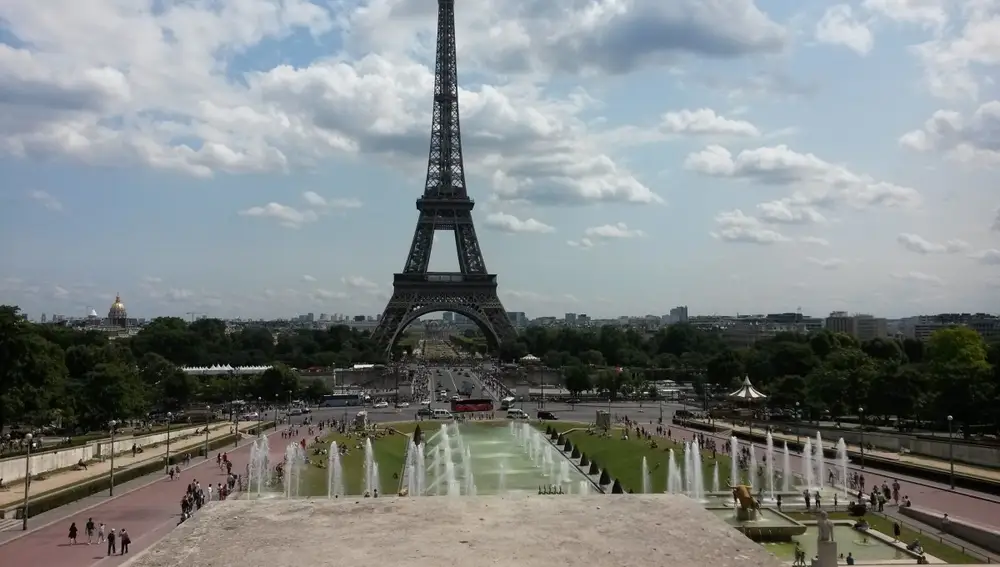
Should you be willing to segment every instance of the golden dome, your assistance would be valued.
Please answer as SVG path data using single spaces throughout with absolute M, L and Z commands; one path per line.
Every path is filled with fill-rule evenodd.
M 120 298 L 120 294 L 116 294 L 116 297 L 114 302 L 110 308 L 108 314 L 108 318 L 113 320 L 124 319 L 126 318 L 126 311 L 125 307 Z

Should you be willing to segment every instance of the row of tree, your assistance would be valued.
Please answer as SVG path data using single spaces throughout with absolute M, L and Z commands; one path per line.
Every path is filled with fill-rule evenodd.
M 565 387 L 573 392 L 604 390 L 613 396 L 647 390 L 651 382 L 666 379 L 693 384 L 700 395 L 734 390 L 745 375 L 768 396 L 767 407 L 799 411 L 814 419 L 857 416 L 860 411 L 876 419 L 893 417 L 944 424 L 950 414 L 967 434 L 977 428 L 997 429 L 1000 415 L 1000 339 L 987 343 L 979 334 L 966 327 L 953 327 L 937 331 L 927 342 L 909 339 L 878 338 L 862 343 L 852 336 L 824 331 L 809 334 L 783 333 L 747 348 L 728 348 L 720 334 L 684 324 L 670 326 L 650 335 L 634 330 L 607 326 L 599 329 L 557 329 L 529 328 L 514 341 L 500 345 L 501 358 L 515 360 L 529 353 L 539 356 L 541 365 L 562 369 Z M 475 350 L 479 342 L 460 336 L 453 341 L 460 348 Z
M 275 339 L 268 329 L 249 329 L 229 335 L 219 320 L 202 320 L 189 324 L 178 318 L 157 319 L 133 337 L 112 340 L 108 334 L 53 325 L 37 325 L 24 320 L 16 307 L 0 306 L 0 411 L 0 431 L 11 425 L 50 426 L 66 431 L 101 430 L 110 419 L 144 418 L 152 412 L 178 411 L 202 403 L 217 408 L 235 399 L 284 404 L 290 396 L 317 399 L 328 392 L 323 380 L 302 381 L 287 363 L 295 363 L 304 357 L 321 357 L 346 364 L 364 357 L 363 348 L 371 348 L 366 338 L 340 326 L 327 332 L 293 335 L 293 340 Z M 180 367 L 215 364 L 273 366 L 259 375 L 193 375 L 183 372 Z

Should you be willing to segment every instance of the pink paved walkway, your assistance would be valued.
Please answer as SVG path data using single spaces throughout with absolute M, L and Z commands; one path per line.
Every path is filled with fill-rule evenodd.
M 993 500 L 977 498 L 960 492 L 912 482 L 905 476 L 878 470 L 868 466 L 863 470 L 853 464 L 848 467 L 851 472 L 856 471 L 864 475 L 867 491 L 885 481 L 891 486 L 893 479 L 897 479 L 901 485 L 901 494 L 909 496 L 914 506 L 933 509 L 949 514 L 953 517 L 961 517 L 985 526 L 1000 527 L 1000 503 Z M 675 439 L 691 440 L 696 432 L 669 425 Z M 801 470 L 801 457 L 793 452 L 790 457 L 791 466 L 795 472 Z M 837 466 L 832 460 L 826 459 L 827 471 Z M 723 444 L 728 438 L 720 434 L 715 437 Z M 758 456 L 762 455 L 763 444 L 755 443 L 758 448 Z M 747 442 L 740 440 L 742 446 Z
M 210 460 L 201 462 L 182 472 L 179 479 L 172 481 L 164 478 L 47 526 L 0 545 L 0 567 L 22 567 L 26 565 L 36 565 L 42 567 L 88 567 L 106 557 L 106 546 L 86 545 L 85 524 L 91 516 L 97 525 L 102 522 L 110 529 L 127 529 L 131 536 L 130 555 L 140 552 L 165 534 L 177 524 L 180 514 L 180 501 L 188 483 L 196 479 L 204 485 L 209 482 L 214 485 L 225 480 L 225 474 L 215 465 L 214 454 Z M 227 453 L 234 462 L 234 471 L 244 471 L 249 455 L 250 444 Z M 284 443 L 271 434 L 271 459 L 280 459 L 284 451 Z M 71 522 L 76 522 L 79 532 L 78 541 L 85 542 L 74 546 L 68 543 L 68 530 Z M 114 566 L 124 562 L 129 556 L 108 559 L 100 565 Z

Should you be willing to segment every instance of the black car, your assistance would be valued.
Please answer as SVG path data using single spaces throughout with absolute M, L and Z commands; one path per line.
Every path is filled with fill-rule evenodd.
M 566 400 L 565 404 L 566 403 L 571 404 L 576 404 L 581 403 L 581 400 L 577 398 L 573 398 Z
M 421 407 L 415 414 L 419 417 L 423 416 L 424 417 L 432 417 L 433 413 L 431 409 L 426 407 Z
M 537 411 L 537 419 L 542 420 L 558 420 L 558 417 L 550 411 Z

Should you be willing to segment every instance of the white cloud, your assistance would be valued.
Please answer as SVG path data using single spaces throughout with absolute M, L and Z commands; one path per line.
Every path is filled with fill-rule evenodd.
M 798 241 L 804 244 L 817 246 L 822 247 L 829 247 L 830 243 L 827 239 L 819 237 L 810 236 L 806 236 L 798 239 Z
M 936 286 L 943 286 L 944 282 L 940 277 L 922 272 L 918 271 L 910 271 L 903 273 L 895 273 L 891 274 L 893 278 L 912 283 Z
M 794 205 L 789 198 L 781 200 L 758 204 L 757 208 L 761 219 L 768 222 L 779 224 L 816 224 L 828 222 L 826 218 L 814 207 L 806 205 Z
M 70 295 L 70 291 L 63 287 L 58 285 L 52 287 L 52 297 L 55 299 L 67 299 Z
M 582 249 L 590 249 L 595 245 L 594 241 L 588 238 L 582 238 L 578 240 L 568 240 L 567 243 L 569 246 Z
M 513 233 L 550 233 L 555 232 L 555 228 L 539 221 L 533 218 L 522 220 L 512 215 L 500 212 L 489 214 L 485 221 L 486 226 L 502 232 Z
M 328 199 L 312 191 L 305 191 L 303 195 L 304 200 L 311 206 L 317 209 L 350 209 L 361 208 L 363 205 L 360 200 L 349 198 L 344 198 Z
M 301 279 L 305 282 L 312 283 L 317 281 L 317 280 L 314 276 L 308 275 L 303 275 Z
M 243 216 L 272 219 L 276 220 L 283 226 L 290 228 L 299 228 L 305 224 L 315 222 L 320 217 L 315 211 L 309 210 L 302 210 L 275 202 L 271 202 L 263 206 L 256 206 L 240 211 L 239 214 Z
M 862 4 L 864 9 L 902 23 L 915 24 L 926 27 L 939 28 L 945 25 L 949 19 L 942 0 L 865 0 Z
M 840 268 L 846 263 L 845 260 L 838 258 L 821 259 L 813 257 L 807 257 L 806 259 L 808 262 L 818 266 L 825 270 L 834 270 Z
M 589 239 L 607 240 L 620 239 L 626 239 L 642 237 L 644 232 L 637 229 L 630 229 L 626 223 L 622 222 L 612 224 L 607 224 L 599 226 L 587 228 L 584 232 L 585 236 Z
M 950 159 L 961 162 L 987 166 L 1000 166 L 1000 101 L 995 100 L 981 105 L 967 120 L 957 111 L 940 110 L 927 120 L 922 128 L 904 134 L 899 140 L 900 144 L 912 150 L 922 152 L 933 151 L 941 151 Z
M 952 239 L 942 243 L 932 242 L 918 235 L 910 233 L 902 233 L 897 236 L 897 242 L 906 249 L 912 252 L 924 255 L 938 253 L 946 253 L 951 254 L 965 252 L 971 249 L 971 245 L 968 243 L 959 239 Z
M 350 296 L 344 292 L 322 289 L 316 289 L 309 293 L 311 299 L 315 301 L 330 300 L 339 300 L 346 299 Z
M 709 176 L 747 180 L 767 185 L 793 188 L 794 192 L 784 203 L 790 206 L 832 208 L 841 204 L 861 209 L 873 206 L 897 207 L 914 206 L 921 201 L 920 195 L 915 189 L 877 180 L 868 175 L 856 173 L 845 166 L 828 162 L 812 154 L 797 153 L 784 145 L 743 150 L 735 156 L 726 148 L 716 145 L 711 145 L 700 151 L 688 155 L 684 163 L 687 169 Z
M 1000 265 L 1000 250 L 996 249 L 986 249 L 973 253 L 972 257 L 979 261 L 980 263 L 988 265 Z
M 874 37 L 871 31 L 864 22 L 859 21 L 854 15 L 851 6 L 846 4 L 838 4 L 827 8 L 823 16 L 816 25 L 815 35 L 817 40 L 823 43 L 842 45 L 863 56 L 868 54 L 874 46 Z
M 62 202 L 47 192 L 40 190 L 33 190 L 28 193 L 29 198 L 35 201 L 45 208 L 51 211 L 62 211 L 64 208 Z
M 761 135 L 757 127 L 749 121 L 728 119 L 709 108 L 702 108 L 695 110 L 681 110 L 664 114 L 660 128 L 664 131 L 675 134 L 701 136 L 734 136 L 757 137 Z
M 787 237 L 765 224 L 755 217 L 749 216 L 739 209 L 721 212 L 714 219 L 717 225 L 717 229 L 710 233 L 713 237 L 726 242 L 732 242 L 749 243 L 763 245 L 768 245 L 789 241 Z
M 371 281 L 361 276 L 346 276 L 341 279 L 342 283 L 352 289 L 363 291 L 369 293 L 374 293 L 378 292 L 378 285 Z

